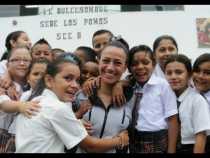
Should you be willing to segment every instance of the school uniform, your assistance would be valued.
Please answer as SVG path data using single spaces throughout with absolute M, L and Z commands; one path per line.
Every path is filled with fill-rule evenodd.
M 166 80 L 165 75 L 161 68 L 159 64 L 157 63 L 155 66 L 153 73 L 154 74 L 158 77 L 159 77 Z
M 11 140 L 11 134 L 8 133 L 8 129 L 10 125 L 13 120 L 13 116 L 12 114 L 8 114 L 2 111 L 0 111 L 0 144 L 1 148 L 0 149 L 0 153 L 6 153 L 7 151 L 7 143 L 10 138 Z M 6 95 L 1 95 L 0 98 L 0 102 L 7 101 L 11 99 Z
M 210 89 L 209 91 L 201 95 L 203 96 L 204 96 L 204 97 L 208 103 L 209 110 L 210 112 Z M 209 153 L 210 153 L 210 132 L 206 133 L 208 134 L 206 144 L 206 152 Z
M 32 89 L 30 89 L 22 93 L 21 98 L 20 96 L 20 101 L 28 101 L 28 100 L 32 93 Z
M 15 141 L 15 136 L 13 132 L 9 132 L 10 129 L 12 124 L 15 119 L 17 115 L 17 113 L 8 113 L 1 111 L 0 112 L 0 143 L 2 147 L 1 146 L 0 152 L 5 152 L 10 153 L 15 151 L 15 146 L 14 139 Z M 1 95 L 0 98 L 0 103 L 2 103 L 4 101 L 10 101 L 11 99 L 6 95 Z M 20 93 L 20 95 L 23 91 L 21 87 L 18 83 L 14 82 L 13 82 L 16 88 L 16 91 Z
M 20 98 L 20 101 L 28 101 L 28 100 L 32 93 L 32 89 L 29 90 L 25 92 L 24 91 Z M 14 135 L 15 135 L 16 131 L 16 118 L 18 117 L 15 117 L 9 128 L 8 132 Z M 66 151 L 64 152 L 71 153 L 76 153 L 74 151 L 76 150 L 74 149 L 67 150 L 65 147 Z M 69 103 L 66 103 L 67 105 L 71 107 L 71 103 L 67 102 Z
M 177 108 L 176 97 L 174 93 L 170 87 L 167 81 L 153 74 L 152 75 L 146 84 L 142 87 L 137 83 L 135 84 L 134 89 L 134 94 L 138 92 L 142 92 L 141 100 L 135 104 L 135 95 L 133 95 L 133 98 L 127 103 L 133 112 L 137 111 L 138 118 L 137 116 L 136 124 L 132 127 L 130 131 L 133 131 L 131 135 L 130 150 L 133 153 L 162 153 L 167 151 L 168 126 L 166 120 L 169 117 L 178 114 Z M 133 109 L 136 105 L 137 109 Z
M 92 125 L 93 132 L 91 136 L 99 138 L 111 138 L 115 136 L 121 132 L 122 131 L 127 129 L 129 125 L 131 118 L 131 113 L 130 109 L 126 106 L 124 105 L 120 107 L 116 107 L 118 106 L 112 104 L 112 103 L 106 108 L 101 99 L 97 96 L 97 92 L 95 88 L 94 89 L 94 95 L 88 98 L 82 93 L 82 91 L 78 94 L 77 99 L 77 104 L 78 106 L 81 101 L 89 99 L 92 105 L 92 108 L 87 112 L 83 115 L 83 119 L 87 121 L 90 121 Z M 107 151 L 104 153 L 110 153 L 123 152 L 127 153 L 127 149 L 124 149 L 124 151 L 121 151 L 116 149 L 112 149 L 112 150 Z M 77 153 L 85 153 L 85 151 L 80 148 L 78 148 Z
M 7 70 L 7 65 L 6 67 L 7 61 L 8 60 L 2 60 L 0 63 L 0 76 L 3 76 Z
M 16 123 L 17 115 L 20 113 L 17 113 L 16 116 L 15 116 L 13 121 L 10 126 L 8 130 L 8 132 L 14 135 L 16 134 Z M 32 91 L 32 89 L 31 89 L 27 91 L 22 93 L 22 94 L 19 101 L 24 101 L 24 102 L 28 100 L 31 95 Z
M 126 79 L 127 76 L 131 74 L 130 73 L 127 68 L 126 71 L 122 74 L 121 79 L 122 80 Z
M 181 148 L 180 152 L 193 152 L 193 148 L 195 143 L 195 135 L 200 132 L 204 131 L 209 132 L 210 130 L 210 116 L 208 104 L 206 100 L 195 90 L 191 87 L 188 87 L 178 98 L 179 103 L 180 101 L 179 112 L 179 117 L 181 124 Z
M 210 111 L 210 89 L 209 91 L 203 94 L 202 94 L 208 103 L 209 107 L 208 105 Z
M 16 129 L 16 152 L 19 153 L 64 153 L 64 144 L 68 150 L 80 143 L 88 134 L 81 121 L 76 118 L 72 110 L 72 108 L 65 103 L 59 100 L 59 99 L 54 92 L 48 89 L 45 89 L 42 94 L 42 95 L 35 98 L 32 100 L 38 100 L 41 107 L 40 112 L 35 116 L 30 119 L 21 114 L 19 114 L 17 118 Z

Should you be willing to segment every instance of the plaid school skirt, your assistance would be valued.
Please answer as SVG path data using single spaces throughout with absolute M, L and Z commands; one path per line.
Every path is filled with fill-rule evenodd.
M 8 132 L 8 131 L 4 129 L 0 129 L 0 153 L 14 153 L 15 151 L 15 136 L 9 133 Z
M 11 136 L 7 142 L 6 148 L 6 152 L 9 153 L 14 153 L 16 149 L 15 146 L 15 135 L 11 134 Z
M 177 153 L 181 153 L 192 154 L 193 152 L 194 144 L 181 144 L 181 147 L 179 151 L 177 151 Z
M 179 131 L 177 139 L 176 152 L 177 153 L 193 153 L 193 150 L 194 144 L 181 144 L 181 134 Z
M 168 130 L 162 130 L 155 132 L 150 132 L 144 131 L 146 132 L 142 132 L 135 130 L 134 131 L 133 140 L 131 137 L 130 141 L 129 150 L 130 148 L 130 153 L 166 153 L 167 149 L 168 141 Z
M 181 145 L 182 147 L 181 142 L 181 132 L 179 130 L 177 138 L 176 151 L 176 152 L 180 152 L 181 150 Z

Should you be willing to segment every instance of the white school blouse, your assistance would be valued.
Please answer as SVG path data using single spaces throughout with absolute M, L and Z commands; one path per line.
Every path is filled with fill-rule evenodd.
M 48 89 L 45 89 L 41 96 L 35 98 L 32 100 L 39 100 L 41 108 L 39 113 L 35 116 L 30 119 L 21 114 L 18 115 L 16 125 L 16 152 L 19 153 L 64 153 L 64 145 L 69 149 L 80 143 L 84 138 L 88 135 L 81 121 L 76 118 L 70 106 L 63 102 L 61 102 L 55 94 L 55 93 Z
M 190 87 L 189 87 L 178 97 L 178 101 L 182 102 L 181 103 L 179 109 L 179 115 L 181 123 L 181 143 L 184 144 L 195 144 L 195 134 L 196 134 L 203 131 L 209 132 L 210 128 L 210 114 L 208 104 L 206 100 L 194 89 Z
M 7 70 L 7 65 L 6 67 L 7 61 L 8 60 L 4 60 L 0 62 L 0 76 L 3 76 Z
M 142 89 L 137 82 L 136 86 L 134 88 L 135 91 L 142 91 L 143 93 L 142 99 L 140 100 L 139 105 L 140 107 L 138 111 L 138 115 L 137 124 L 135 128 L 139 131 L 157 131 L 165 129 L 168 129 L 167 121 L 166 119 L 171 116 L 175 115 L 178 113 L 175 93 L 172 90 L 167 81 L 159 77 L 158 77 L 154 74 L 152 74 L 152 75 L 148 81 L 144 86 Z M 132 110 L 133 109 L 135 97 L 132 97 L 130 101 L 128 103 Z
M 207 101 L 209 105 L 209 111 L 210 109 L 210 89 L 208 92 L 204 93 L 204 96 Z
M 14 120 L 15 116 L 16 118 L 16 113 L 8 113 L 1 111 L 0 112 L 0 129 L 2 129 L 9 130 L 10 126 Z M 11 100 L 9 96 L 5 95 L 0 95 L 0 103 L 2 103 L 4 101 L 9 101 Z M 14 82 L 13 82 L 16 88 L 16 91 L 20 93 L 21 95 L 23 91 L 21 87 L 18 83 Z
M 159 64 L 157 63 L 155 67 L 153 72 L 156 76 L 166 80 L 166 78 L 164 73 L 161 68 Z
M 9 133 L 13 134 L 14 136 L 16 133 L 16 123 L 17 115 L 19 115 L 19 113 L 17 113 L 16 116 L 15 116 L 13 121 L 9 127 L 8 132 Z M 20 98 L 20 101 L 27 101 L 30 96 L 32 92 L 32 89 L 29 90 L 25 92 L 24 91 Z

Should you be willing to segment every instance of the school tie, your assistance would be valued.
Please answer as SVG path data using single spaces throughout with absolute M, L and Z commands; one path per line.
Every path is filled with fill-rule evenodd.
M 179 131 L 177 138 L 177 144 L 176 148 L 177 146 L 177 151 L 180 151 L 181 149 L 181 130 L 180 132 L 181 128 L 181 123 L 179 115 L 179 108 L 181 103 L 180 100 L 179 102 L 177 98 L 177 105 L 178 113 L 177 118 L 178 116 Z
M 207 102 L 208 102 L 208 101 L 204 93 L 200 93 Z
M 181 123 L 179 115 L 179 108 L 181 103 L 178 99 L 177 101 L 177 105 L 178 113 L 178 123 L 180 124 Z
M 133 130 L 137 124 L 138 114 L 139 107 L 140 105 L 140 101 L 142 97 L 143 93 L 141 92 L 135 92 L 135 99 L 134 106 L 132 112 L 132 124 L 131 122 L 132 126 Z

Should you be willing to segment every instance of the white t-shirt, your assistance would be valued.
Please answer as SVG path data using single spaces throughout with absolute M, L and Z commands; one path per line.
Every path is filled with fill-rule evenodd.
M 139 131 L 157 131 L 165 129 L 168 129 L 168 127 L 166 119 L 169 117 L 174 115 L 178 113 L 176 99 L 175 93 L 172 90 L 170 86 L 167 81 L 159 77 L 158 77 L 154 74 L 152 74 L 152 75 L 148 81 L 144 86 L 142 89 L 138 84 L 133 88 L 138 91 L 142 91 L 143 93 L 142 99 L 140 100 L 139 104 L 140 107 L 138 112 L 138 116 L 136 128 Z M 133 109 L 135 97 L 132 97 L 130 101 L 126 104 L 131 104 L 127 106 L 129 106 Z
M 189 87 L 181 94 L 178 99 L 181 103 L 179 109 L 179 115 L 181 123 L 181 143 L 184 144 L 195 144 L 195 134 L 199 133 L 200 132 L 205 131 L 209 132 L 210 128 L 210 112 L 209 110 L 207 101 L 196 91 L 193 88 Z
M 40 112 L 35 116 L 30 119 L 26 118 L 23 114 L 19 114 L 17 118 L 16 129 L 16 152 L 19 153 L 64 153 L 64 145 L 69 149 L 80 143 L 84 138 L 88 135 L 81 121 L 76 118 L 73 112 L 71 107 L 63 102 L 61 102 L 55 94 L 55 93 L 48 89 L 45 89 L 42 95 L 33 99 L 34 100 L 39 100 L 41 107 Z

